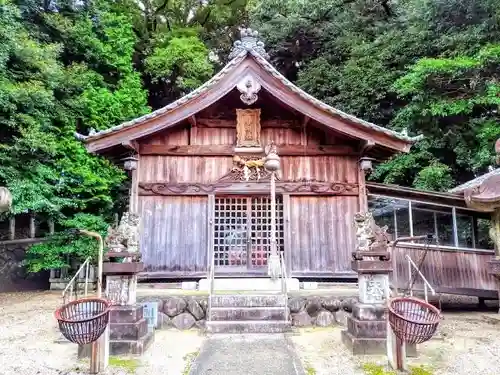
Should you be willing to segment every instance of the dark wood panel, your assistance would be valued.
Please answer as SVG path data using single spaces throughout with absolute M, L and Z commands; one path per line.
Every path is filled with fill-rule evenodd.
M 232 156 L 235 154 L 234 145 L 222 144 L 185 145 L 173 146 L 162 144 L 140 144 L 140 155 L 147 155 L 182 156 Z M 307 156 L 330 155 L 357 155 L 357 153 L 352 147 L 339 145 L 310 146 L 292 145 L 283 145 L 278 148 L 279 155 L 284 156 Z
M 292 258 L 292 274 L 335 273 L 348 273 L 352 272 L 351 268 L 350 255 L 354 248 L 355 233 L 352 223 L 354 214 L 357 210 L 358 200 L 356 196 L 350 197 L 306 197 L 290 196 L 290 224 L 291 248 L 289 252 Z
M 494 255 L 493 251 L 454 250 L 446 248 L 431 247 L 428 251 L 425 259 L 421 268 L 421 272 L 431 285 L 432 287 L 445 293 L 466 294 L 474 290 L 479 290 L 496 292 L 497 288 L 496 283 L 496 279 L 487 272 L 487 263 Z M 416 246 L 401 244 L 395 249 L 393 260 L 396 266 L 396 271 L 393 275 L 393 282 L 396 281 L 397 288 L 406 288 L 409 278 L 408 262 L 405 257 L 407 254 L 417 265 L 419 260 L 426 250 L 421 246 Z M 419 277 L 415 283 L 415 288 L 423 290 L 423 283 Z
M 140 197 L 141 214 L 142 218 L 141 245 L 142 258 L 145 265 L 145 272 L 178 272 L 190 274 L 207 271 L 207 227 L 208 222 L 207 197 L 182 196 L 156 196 L 152 197 Z

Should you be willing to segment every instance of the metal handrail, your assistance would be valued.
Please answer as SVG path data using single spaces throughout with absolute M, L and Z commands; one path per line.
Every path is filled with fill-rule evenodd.
M 426 302 L 428 302 L 428 296 L 427 289 L 429 288 L 433 296 L 434 295 L 436 294 L 435 290 L 420 271 L 417 266 L 410 257 L 409 255 L 405 255 L 405 259 L 406 258 L 408 262 L 409 280 L 411 283 L 412 275 L 412 266 L 416 271 L 417 273 L 423 281 L 424 283 L 424 294 Z M 410 293 L 410 296 L 413 296 L 413 285 L 408 292 Z
M 85 272 L 84 295 L 85 298 L 88 294 L 88 283 L 90 267 L 90 263 L 91 257 L 88 257 L 80 267 L 64 289 L 62 293 L 63 302 L 66 303 L 66 294 L 69 288 L 70 291 L 69 294 L 69 301 L 71 301 L 71 297 L 73 294 L 74 286 L 75 282 L 79 279 L 79 275 L 85 267 Z M 78 288 L 78 284 L 76 287 L 76 293 Z
M 284 295 L 285 303 L 285 321 L 288 321 L 288 305 L 287 284 L 287 277 L 286 266 L 284 256 L 284 251 L 280 251 L 280 262 L 281 270 L 280 275 L 282 282 L 282 294 Z

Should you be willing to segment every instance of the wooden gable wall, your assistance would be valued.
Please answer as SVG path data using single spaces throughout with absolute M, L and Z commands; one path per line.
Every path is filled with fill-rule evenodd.
M 359 198 L 356 194 L 334 195 L 292 193 L 283 194 L 285 222 L 285 251 L 289 268 L 293 276 L 328 277 L 342 277 L 351 276 L 350 255 L 354 248 L 355 234 L 352 222 L 353 216 L 359 209 Z M 146 267 L 146 277 L 206 277 L 210 238 L 210 193 L 202 191 L 197 195 L 170 194 L 160 195 L 142 191 L 138 199 L 144 227 L 142 241 L 143 257 Z M 236 120 L 196 117 L 196 128 L 187 121 L 174 129 L 160 133 L 140 141 L 140 150 L 147 150 L 140 157 L 138 176 L 139 184 L 152 183 L 180 184 L 185 183 L 212 184 L 231 170 L 233 163 L 232 154 L 215 156 L 196 154 L 196 147 L 227 146 L 230 151 L 236 143 Z M 292 155 L 281 155 L 281 181 L 311 183 L 318 182 L 358 183 L 357 155 L 352 153 L 332 152 L 338 145 L 340 151 L 345 145 L 344 140 L 326 135 L 312 126 L 300 131 L 301 118 L 263 118 L 261 137 L 263 146 L 274 140 L 277 145 L 278 153 L 284 149 L 295 150 Z M 169 155 L 148 154 L 151 146 L 166 147 L 171 151 Z M 326 152 L 316 152 L 324 146 L 329 146 Z

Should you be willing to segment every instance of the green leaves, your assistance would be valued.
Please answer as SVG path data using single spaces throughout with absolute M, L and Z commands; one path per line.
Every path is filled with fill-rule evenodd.
M 62 231 L 49 237 L 46 242 L 39 243 L 30 247 L 26 255 L 25 264 L 30 272 L 38 272 L 42 270 L 46 270 L 66 267 L 70 266 L 71 261 L 82 261 L 89 257 L 93 258 L 94 263 L 97 259 L 98 243 L 96 239 L 77 234 L 66 231 L 72 229 L 84 229 L 97 232 L 104 237 L 108 226 L 102 217 L 88 214 L 78 213 L 72 219 L 61 220 Z
M 179 91 L 178 96 L 196 88 L 201 85 L 213 75 L 213 67 L 208 58 L 209 50 L 199 38 L 195 30 L 182 30 L 171 35 L 169 34 L 157 39 L 151 53 L 145 60 L 145 64 L 146 72 L 150 74 L 154 82 L 160 81 L 164 84 L 178 87 Z

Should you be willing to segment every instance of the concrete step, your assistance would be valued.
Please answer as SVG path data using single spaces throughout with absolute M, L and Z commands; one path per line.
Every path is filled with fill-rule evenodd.
M 239 307 L 285 307 L 285 297 L 283 294 L 269 295 L 262 295 L 215 295 L 211 296 L 211 306 L 214 307 L 232 308 Z
M 206 324 L 207 332 L 212 333 L 274 333 L 291 332 L 291 324 L 288 322 L 283 320 L 281 321 L 207 321 Z
M 213 321 L 281 321 L 285 320 L 285 311 L 284 307 L 240 307 L 236 308 L 232 307 L 213 307 L 210 311 L 210 320 Z

